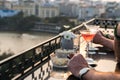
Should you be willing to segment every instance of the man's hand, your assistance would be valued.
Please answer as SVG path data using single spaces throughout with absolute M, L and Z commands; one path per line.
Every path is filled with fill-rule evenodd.
M 72 73 L 74 76 L 79 77 L 79 71 L 83 68 L 88 67 L 88 64 L 84 58 L 81 54 L 78 54 L 74 55 L 71 59 L 68 64 L 68 68 Z
M 120 37 L 120 23 L 118 24 L 117 35 L 119 35 Z
M 93 39 L 93 43 L 100 44 L 101 44 L 101 41 L 103 37 L 103 33 L 100 31 L 98 31 L 94 37 Z

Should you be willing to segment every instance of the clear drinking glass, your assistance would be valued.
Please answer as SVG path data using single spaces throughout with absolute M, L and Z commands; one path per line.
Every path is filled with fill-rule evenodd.
M 86 51 L 87 49 L 86 57 L 88 57 L 89 51 L 89 42 L 92 40 L 96 33 L 96 31 L 88 30 L 83 30 L 81 31 L 80 31 L 82 36 L 87 43 L 87 47 Z
M 93 67 L 94 66 L 95 68 L 96 64 L 95 62 L 94 64 L 94 61 L 92 57 L 93 56 L 89 57 L 88 54 L 89 56 L 89 44 L 93 39 L 99 28 L 99 26 L 93 25 L 88 25 L 86 26 L 87 30 L 82 30 L 80 31 L 81 35 L 87 43 L 86 48 L 87 53 L 86 54 L 86 59 L 89 65 Z M 92 56 L 93 52 L 92 54 L 90 53 Z M 95 53 L 95 52 L 94 51 L 94 53 Z
M 93 29 L 96 33 L 98 31 L 100 26 L 94 25 L 86 25 L 90 27 L 87 27 L 88 30 L 92 30 Z M 90 41 L 91 44 L 89 46 L 89 50 L 92 51 L 98 50 L 99 49 L 92 46 L 93 44 L 92 45 L 93 41 L 92 43 L 93 40 Z M 95 54 L 93 53 L 92 53 L 90 54 Z

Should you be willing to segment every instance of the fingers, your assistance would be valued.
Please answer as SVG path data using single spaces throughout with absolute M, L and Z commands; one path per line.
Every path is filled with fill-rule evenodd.
M 84 57 L 80 54 L 77 54 L 73 56 L 69 62 L 69 65 L 73 65 L 73 64 L 77 66 L 78 66 L 82 67 L 80 68 L 88 66 L 88 64 Z
M 85 59 L 81 54 L 77 54 L 73 56 L 68 63 L 68 68 L 72 73 L 73 75 L 78 76 L 79 76 L 79 71 L 85 67 L 88 67 L 87 61 Z

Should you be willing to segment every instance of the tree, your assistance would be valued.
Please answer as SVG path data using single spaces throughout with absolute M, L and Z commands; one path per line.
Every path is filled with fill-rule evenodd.
M 33 16 L 28 16 L 23 18 L 19 23 L 18 26 L 18 30 L 23 31 L 29 31 L 33 26 L 34 28 L 35 22 L 41 21 L 41 19 L 37 17 L 32 15 Z

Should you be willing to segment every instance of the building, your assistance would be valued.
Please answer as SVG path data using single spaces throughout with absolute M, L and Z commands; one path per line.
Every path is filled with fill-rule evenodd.
M 59 7 L 55 5 L 51 4 L 50 4 L 47 0 L 45 4 L 44 2 L 43 6 L 42 4 L 40 8 L 41 13 L 38 15 L 42 17 L 40 18 L 45 18 L 50 17 L 48 18 L 59 16 Z
M 120 11 L 119 4 L 116 2 L 108 2 L 105 7 L 106 7 L 106 17 L 109 18 L 118 18 L 120 16 L 119 11 L 120 13 L 119 9 Z
M 35 10 L 35 6 L 36 6 L 34 2 L 35 1 L 29 0 L 25 0 L 27 1 L 20 1 L 19 4 L 14 4 L 13 7 L 14 10 L 19 10 L 23 12 L 24 14 L 24 16 L 36 15 Z
M 55 3 L 64 3 L 62 2 L 66 3 L 70 1 L 71 0 L 54 0 Z
M 69 0 L 55 0 L 54 3 L 55 4 L 59 6 L 60 14 L 62 16 L 74 17 L 78 16 L 78 6 L 79 8 L 78 3 L 74 2 L 72 2 Z
M 48 2 L 50 1 L 45 0 L 47 1 L 36 0 L 38 1 L 29 0 L 25 0 L 27 1 L 20 1 L 19 4 L 13 6 L 13 9 L 17 10 L 21 10 L 24 14 L 26 16 L 34 15 L 39 17 L 42 18 L 51 17 L 49 18 L 59 16 L 59 7 L 50 3 Z
M 87 2 L 83 2 L 79 4 L 79 14 L 78 19 L 81 20 L 87 20 L 91 18 L 98 17 L 103 13 L 105 12 L 105 7 L 101 4 L 94 4 L 91 2 L 89 3 Z M 88 1 L 89 1 L 90 0 L 88 0 Z M 90 3 L 91 3 L 91 4 L 90 5 Z
M 0 0 L 0 9 L 11 9 L 11 5 L 12 3 L 10 1 L 4 0 Z
M 60 33 L 62 28 L 62 26 L 57 24 L 47 23 L 48 24 L 44 23 L 41 23 L 37 22 L 33 28 L 32 27 L 31 31 L 38 31 L 45 32 L 56 33 Z

